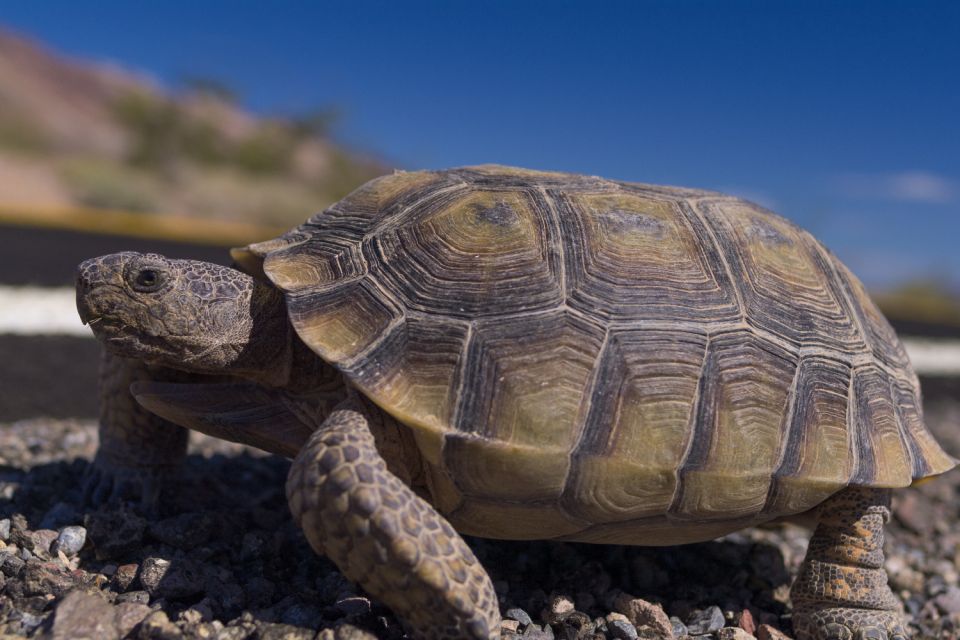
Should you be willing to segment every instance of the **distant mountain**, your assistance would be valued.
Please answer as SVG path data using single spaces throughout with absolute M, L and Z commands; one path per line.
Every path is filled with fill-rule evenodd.
M 149 79 L 118 66 L 68 59 L 18 35 L 0 29 L 0 204 L 39 207 L 79 207 L 181 214 L 280 225 L 294 224 L 339 198 L 363 182 L 388 170 L 381 162 L 346 149 L 328 138 L 333 112 L 324 109 L 298 118 L 261 118 L 242 109 L 215 79 L 193 79 L 184 90 L 173 94 Z

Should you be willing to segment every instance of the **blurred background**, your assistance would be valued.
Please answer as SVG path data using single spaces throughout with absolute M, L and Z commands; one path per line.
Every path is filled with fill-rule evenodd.
M 79 3 L 10 0 L 0 13 L 0 422 L 39 415 L 95 416 L 96 346 L 75 316 L 71 285 L 74 266 L 84 258 L 126 248 L 225 262 L 225 247 L 273 236 L 384 172 L 491 162 L 599 175 L 625 180 L 700 187 L 734 193 L 775 210 L 810 230 L 859 275 L 903 334 L 928 389 L 951 389 L 960 368 L 960 153 L 960 82 L 960 4 L 953 2 L 414 2 L 252 2 Z

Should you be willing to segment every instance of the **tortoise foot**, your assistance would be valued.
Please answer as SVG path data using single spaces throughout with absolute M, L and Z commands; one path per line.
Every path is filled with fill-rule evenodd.
M 112 503 L 129 502 L 138 505 L 140 511 L 147 515 L 157 514 L 161 489 L 165 480 L 170 474 L 169 470 L 163 470 L 116 465 L 104 460 L 98 456 L 85 472 L 82 482 L 83 503 L 96 507 Z
M 798 640 L 907 640 L 908 636 L 898 613 L 889 611 L 840 607 L 823 609 L 815 612 L 794 615 L 794 626 Z

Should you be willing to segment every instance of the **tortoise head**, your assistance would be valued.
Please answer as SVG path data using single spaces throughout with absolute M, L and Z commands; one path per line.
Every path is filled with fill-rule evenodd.
M 86 260 L 78 268 L 76 286 L 78 311 L 82 321 L 90 325 L 95 335 L 108 350 L 118 355 L 168 367 L 199 373 L 236 375 L 275 385 L 284 383 L 289 375 L 290 359 L 290 330 L 282 294 L 236 269 L 205 262 L 170 259 L 160 255 L 123 252 Z

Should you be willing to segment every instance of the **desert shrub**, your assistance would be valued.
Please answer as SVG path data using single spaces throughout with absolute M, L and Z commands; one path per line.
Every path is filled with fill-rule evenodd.
M 141 172 L 133 170 L 108 162 L 89 159 L 75 159 L 63 165 L 62 172 L 63 179 L 77 202 L 88 207 L 128 211 L 155 211 L 160 199 L 156 183 Z

